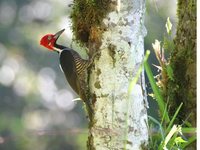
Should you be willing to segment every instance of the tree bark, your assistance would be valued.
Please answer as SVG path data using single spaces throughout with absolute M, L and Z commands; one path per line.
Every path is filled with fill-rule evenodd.
M 187 1 L 178 0 L 178 5 L 177 3 L 178 9 L 178 23 L 175 41 L 175 48 L 171 56 L 170 61 L 170 65 L 172 66 L 174 74 L 174 80 L 169 80 L 167 87 L 168 91 L 167 95 L 170 101 L 170 112 L 172 116 L 176 110 L 182 101 L 183 102 L 183 106 L 180 111 L 179 115 L 177 118 L 177 123 L 182 124 L 185 120 L 191 123 L 191 127 L 196 127 L 196 0 L 185 0 Z M 196 149 L 196 145 L 195 143 L 188 149 Z
M 74 0 L 73 10 L 71 15 L 73 23 L 73 32 L 76 38 L 80 43 L 88 48 L 88 52 L 90 59 L 98 50 L 99 54 L 95 59 L 89 74 L 88 82 L 89 86 L 89 92 L 91 97 L 94 110 L 94 114 L 90 119 L 88 143 L 88 149 L 91 150 L 127 149 L 132 150 L 146 149 L 148 142 L 147 109 L 146 95 L 144 73 L 140 75 L 132 91 L 128 92 L 130 83 L 134 78 L 142 62 L 144 55 L 144 36 L 147 34 L 144 26 L 145 0 L 78 0 Z
M 196 125 L 196 0 L 188 0 L 184 1 L 178 0 L 178 23 L 175 41 L 175 48 L 171 55 L 170 64 L 172 66 L 174 74 L 174 81 L 170 81 L 168 84 L 168 95 L 171 102 L 171 114 L 175 114 L 174 113 L 182 101 L 183 102 L 183 106 L 180 112 L 179 118 L 179 122 L 182 123 L 187 117 L 194 128 Z
M 91 72 L 89 83 L 90 91 L 94 96 L 93 102 L 95 113 L 89 127 L 90 133 L 88 140 L 88 149 L 94 150 L 125 149 L 133 150 L 146 149 L 148 141 L 147 110 L 146 95 L 144 73 L 141 74 L 134 88 L 129 95 L 128 92 L 130 82 L 132 81 L 138 70 L 142 62 L 144 55 L 144 36 L 146 35 L 146 31 L 144 25 L 145 0 L 123 0 L 125 1 L 116 0 L 112 2 L 112 11 L 110 11 L 102 21 L 104 31 L 102 34 L 100 41 L 101 44 L 99 48 L 100 54 L 98 58 L 94 60 L 94 65 Z

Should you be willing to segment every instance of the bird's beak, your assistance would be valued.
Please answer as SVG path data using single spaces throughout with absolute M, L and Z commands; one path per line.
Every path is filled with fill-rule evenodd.
M 60 30 L 62 31 L 57 32 L 54 36 L 55 39 L 57 40 L 61 34 L 66 30 L 64 29 Z

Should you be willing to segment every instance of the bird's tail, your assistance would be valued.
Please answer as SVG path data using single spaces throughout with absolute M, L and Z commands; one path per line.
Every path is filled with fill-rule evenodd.
M 80 97 L 83 101 L 85 105 L 86 110 L 88 114 L 88 116 L 90 120 L 91 121 L 93 114 L 94 116 L 94 111 L 92 105 L 92 104 L 89 99 L 89 97 L 87 97 L 85 92 L 81 92 L 79 96 L 80 96 Z M 85 90 L 80 90 L 83 91 Z
M 88 115 L 88 116 L 90 120 L 91 121 L 93 114 L 94 116 L 94 111 L 91 104 L 89 100 L 85 100 L 87 101 L 84 101 Z

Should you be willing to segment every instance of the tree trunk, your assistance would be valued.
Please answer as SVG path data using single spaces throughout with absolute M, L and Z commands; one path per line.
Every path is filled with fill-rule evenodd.
M 182 102 L 183 102 L 183 106 L 179 117 L 179 121 L 182 123 L 188 116 L 189 118 L 188 122 L 189 121 L 192 125 L 192 126 L 196 126 L 196 1 L 194 0 L 188 0 L 184 1 L 180 0 L 178 2 L 178 23 L 175 41 L 175 49 L 172 54 L 170 61 L 172 67 L 174 72 L 174 81 L 170 81 L 168 85 L 168 95 L 171 101 L 172 101 L 171 112 L 173 115 L 176 110 L 180 104 Z
M 182 101 L 183 105 L 177 120 L 181 124 L 187 119 L 191 123 L 192 127 L 196 127 L 196 0 L 185 0 L 187 1 L 178 0 L 178 23 L 175 41 L 175 48 L 172 54 L 170 61 L 170 65 L 172 66 L 174 74 L 174 81 L 169 81 L 167 86 L 168 90 L 168 96 L 170 100 L 170 112 L 172 116 Z M 194 143 L 192 148 L 191 147 L 188 149 L 196 149 L 196 144 Z
M 144 26 L 145 0 L 100 0 L 96 1 L 92 0 L 74 0 L 73 13 L 72 11 L 73 31 L 77 40 L 88 48 L 90 57 L 98 51 L 99 55 L 95 58 L 88 80 L 94 111 L 89 127 L 88 149 L 93 150 L 126 149 L 137 150 L 146 148 L 148 141 L 147 110 L 145 83 L 143 71 L 132 91 L 128 93 L 130 83 L 134 78 L 142 62 L 144 55 L 144 36 L 147 34 Z

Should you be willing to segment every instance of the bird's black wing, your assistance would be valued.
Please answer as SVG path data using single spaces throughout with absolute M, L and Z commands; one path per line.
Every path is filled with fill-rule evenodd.
M 71 52 L 69 51 L 71 50 L 63 50 L 60 55 L 60 64 L 62 69 L 69 84 L 74 91 L 78 94 L 79 94 L 79 90 L 76 81 L 77 83 L 77 79 L 78 77 L 76 72 L 76 68 L 73 56 Z
M 60 64 L 63 71 L 67 80 L 71 87 L 80 97 L 85 103 L 88 111 L 89 118 L 91 118 L 92 113 L 93 115 L 93 110 L 91 106 L 90 101 L 87 96 L 87 89 L 88 89 L 86 81 L 86 72 L 89 64 L 87 60 L 82 59 L 79 54 L 75 51 L 67 49 L 65 50 L 63 50 L 60 55 Z
M 87 60 L 82 59 L 78 53 L 72 50 L 65 49 L 67 50 L 63 50 L 60 55 L 60 64 L 63 71 L 65 75 L 68 82 L 73 90 L 80 96 L 81 96 L 80 90 L 82 90 L 79 88 L 82 88 L 81 82 L 83 82 L 81 78 L 84 78 L 85 72 L 87 68 L 87 64 L 88 64 Z M 82 96 L 81 98 L 83 98 Z

